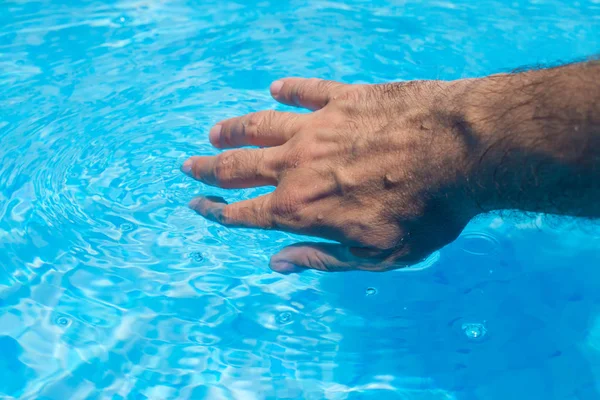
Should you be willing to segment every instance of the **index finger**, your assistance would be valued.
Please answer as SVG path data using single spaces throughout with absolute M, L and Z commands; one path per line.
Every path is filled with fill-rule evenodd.
M 306 115 L 269 110 L 248 114 L 240 117 L 232 118 L 219 122 L 210 132 L 210 141 L 216 147 L 221 149 L 248 146 L 254 146 L 269 147 L 281 145 L 287 142 L 300 128 L 306 121 Z
M 300 272 L 305 269 L 313 269 L 321 271 L 334 272 L 350 271 L 359 270 L 377 272 L 381 272 L 405 267 L 408 264 L 396 261 L 393 255 L 388 256 L 382 255 L 370 255 L 366 252 L 358 251 L 359 249 L 338 244 L 326 243 L 299 243 L 285 248 L 271 258 L 270 265 L 271 269 L 278 272 L 285 273 Z
M 333 96 L 333 92 L 346 85 L 338 82 L 313 78 L 285 78 L 272 83 L 270 90 L 274 99 L 283 104 L 309 109 L 314 111 L 323 108 L 330 100 Z

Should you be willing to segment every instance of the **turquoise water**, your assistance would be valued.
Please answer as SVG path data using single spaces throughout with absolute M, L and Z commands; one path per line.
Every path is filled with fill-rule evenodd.
M 380 274 L 364 273 L 279 275 L 268 270 L 268 257 L 299 238 L 284 233 L 225 229 L 198 217 L 185 206 L 194 195 L 211 193 L 235 200 L 257 196 L 268 189 L 228 191 L 206 187 L 183 176 L 178 169 L 187 156 L 217 153 L 208 143 L 208 128 L 220 119 L 262 109 L 277 108 L 266 89 L 271 81 L 284 76 L 314 76 L 351 82 L 473 77 L 529 65 L 570 61 L 600 52 L 600 1 L 558 1 L 275 1 L 26 1 L 3 0 L 0 4 L 0 393 L 2 399 L 437 399 L 600 399 L 600 229 L 596 224 L 537 216 L 488 216 L 473 222 L 458 240 L 413 269 Z

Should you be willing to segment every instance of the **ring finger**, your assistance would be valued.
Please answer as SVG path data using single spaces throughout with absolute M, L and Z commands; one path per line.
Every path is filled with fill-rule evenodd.
M 308 115 L 285 112 L 279 112 L 271 110 L 248 114 L 240 117 L 233 118 L 220 122 L 211 129 L 210 134 L 210 140 L 213 145 L 218 148 L 233 148 L 247 146 L 254 146 L 269 147 L 281 145 L 287 142 L 294 134 L 300 130 L 301 126 L 307 122 Z

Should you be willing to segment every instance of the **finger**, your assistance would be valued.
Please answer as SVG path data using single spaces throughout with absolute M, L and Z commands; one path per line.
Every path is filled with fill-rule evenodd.
M 358 270 L 375 271 L 384 271 L 396 268 L 400 268 L 404 266 L 403 264 L 396 264 L 390 260 L 391 258 L 378 256 L 366 258 L 360 257 L 352 248 L 341 245 L 326 243 L 302 243 L 287 247 L 271 258 L 270 264 L 270 268 L 277 272 L 286 273 L 300 272 L 305 269 L 313 269 L 322 271 L 335 272 Z
M 312 78 L 308 79 L 302 78 L 285 78 L 272 83 L 270 90 L 274 99 L 281 103 L 298 107 L 306 108 L 314 111 L 323 108 L 329 101 L 333 95 L 334 91 L 345 85 L 334 81 Z
M 212 196 L 195 198 L 189 203 L 189 207 L 207 219 L 225 226 L 269 229 L 274 225 L 269 210 L 270 195 L 265 195 L 254 199 L 228 204 L 223 198 Z
M 281 145 L 287 142 L 301 127 L 305 116 L 293 113 L 279 112 L 272 110 L 253 113 L 244 116 L 226 120 L 221 122 L 211 129 L 210 134 L 210 140 L 213 145 L 218 148 L 233 148 L 252 145 L 254 146 L 269 147 Z
M 197 156 L 189 158 L 180 169 L 189 176 L 209 185 L 225 188 L 246 188 L 273 185 L 277 185 L 278 172 L 272 149 L 254 149 L 250 150 L 234 150 L 225 152 L 215 156 Z

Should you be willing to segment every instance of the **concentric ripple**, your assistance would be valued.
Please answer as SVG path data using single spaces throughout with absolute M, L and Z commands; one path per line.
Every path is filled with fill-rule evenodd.
M 268 258 L 282 247 L 304 239 L 285 233 L 226 229 L 197 217 L 185 204 L 197 194 L 214 194 L 234 201 L 254 197 L 271 189 L 228 191 L 206 187 L 184 177 L 178 169 L 187 156 L 217 154 L 208 141 L 207 130 L 219 119 L 276 106 L 266 90 L 270 82 L 283 76 L 315 76 L 357 83 L 415 79 L 453 79 L 509 70 L 519 66 L 574 59 L 598 53 L 600 5 L 595 1 L 480 2 L 360 1 L 166 1 L 128 0 L 55 2 L 6 0 L 0 3 L 0 369 L 0 399 L 129 398 L 172 399 L 356 399 L 361 398 L 442 399 L 500 399 L 522 397 L 551 399 L 600 397 L 600 358 L 588 321 L 596 321 L 600 277 L 597 232 L 566 231 L 536 222 L 483 218 L 471 224 L 457 242 L 402 273 L 371 273 L 278 275 L 268 270 Z
M 463 250 L 467 253 L 480 256 L 491 255 L 500 251 L 500 244 L 497 238 L 485 232 L 467 232 L 460 236 L 460 242 Z

